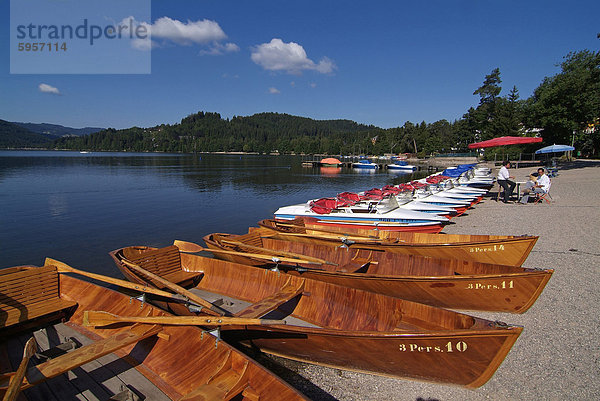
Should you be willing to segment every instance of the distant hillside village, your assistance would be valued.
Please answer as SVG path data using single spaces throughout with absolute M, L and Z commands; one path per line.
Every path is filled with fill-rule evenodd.
M 480 99 L 477 107 L 472 107 L 457 121 L 440 120 L 432 123 L 418 123 L 406 122 L 400 127 L 385 129 L 348 120 L 319 120 L 277 113 L 261 113 L 250 116 L 235 116 L 230 119 L 223 118 L 217 113 L 202 111 L 183 118 L 179 124 L 164 124 L 148 128 L 109 129 L 91 128 L 76 129 L 47 124 L 14 123 L 0 120 L 0 148 L 35 148 L 90 151 L 230 152 L 317 154 L 344 155 L 399 153 L 411 152 L 421 156 L 442 153 L 457 153 L 468 152 L 467 144 L 502 136 L 542 136 L 545 144 L 573 144 L 581 156 L 598 156 L 600 147 L 600 53 L 586 50 L 567 54 L 560 66 L 562 71 L 551 77 L 546 77 L 529 98 L 520 100 L 518 88 L 514 86 L 503 95 L 501 71 L 497 68 L 486 75 L 481 86 L 472 93 Z M 522 145 L 512 150 L 517 152 L 530 150 L 531 145 Z

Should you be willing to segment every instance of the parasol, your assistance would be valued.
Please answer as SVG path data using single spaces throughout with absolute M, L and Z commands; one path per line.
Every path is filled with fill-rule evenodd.
M 542 138 L 530 137 L 523 137 L 503 136 L 480 142 L 473 143 L 468 145 L 469 150 L 470 149 L 485 148 L 490 147 L 510 145 L 521 144 L 533 143 L 542 142 Z
M 554 145 L 547 146 L 542 148 L 535 151 L 536 154 L 549 153 L 556 153 L 560 152 L 573 151 L 574 147 L 567 145 L 560 145 L 552 144 Z

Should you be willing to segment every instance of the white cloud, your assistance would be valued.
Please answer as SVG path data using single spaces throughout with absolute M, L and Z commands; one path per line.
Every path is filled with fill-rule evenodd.
M 193 43 L 200 44 L 204 44 L 221 41 L 228 38 L 217 22 L 205 19 L 204 20 L 192 21 L 189 20 L 185 23 L 165 16 L 158 19 L 151 26 L 151 34 L 154 39 L 167 39 L 182 45 L 189 45 Z
M 294 42 L 285 43 L 281 39 L 273 38 L 270 43 L 265 43 L 255 46 L 252 50 L 251 57 L 252 61 L 267 70 L 276 71 L 284 71 L 290 74 L 301 74 L 303 70 L 313 70 L 325 74 L 331 73 L 337 68 L 331 59 L 325 57 L 317 64 L 307 57 L 306 52 L 302 46 Z
M 206 55 L 218 55 L 240 51 L 239 47 L 234 43 L 229 42 L 224 44 L 220 42 L 227 40 L 227 36 L 218 23 L 214 21 L 206 19 L 194 21 L 188 20 L 184 22 L 164 16 L 158 19 L 153 24 L 137 21 L 131 16 L 121 20 L 120 25 L 127 27 L 145 26 L 148 35 L 144 38 L 134 38 L 131 43 L 132 47 L 138 50 L 148 50 L 172 43 L 185 46 L 198 45 L 206 45 L 210 47 L 206 50 L 202 50 L 199 54 Z
M 49 93 L 59 95 L 60 93 L 60 91 L 58 89 L 58 88 L 52 86 L 44 83 L 41 83 L 38 87 L 40 92 L 47 93 Z
M 278 89 L 274 87 L 270 87 L 269 89 L 269 93 L 272 94 L 279 94 L 281 93 Z
M 314 88 L 318 85 L 316 83 L 312 82 L 311 84 L 310 82 L 310 87 L 313 88 Z

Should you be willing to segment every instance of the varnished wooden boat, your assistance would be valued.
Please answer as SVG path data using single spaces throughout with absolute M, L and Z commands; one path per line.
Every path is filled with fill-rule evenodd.
M 84 326 L 84 310 L 101 310 L 128 316 L 168 316 L 166 312 L 115 291 L 57 273 L 56 266 L 47 265 L 43 267 L 22 266 L 0 270 L 0 393 L 13 400 L 17 393 L 4 394 L 12 382 L 20 392 L 18 400 L 103 400 L 112 399 L 185 400 L 242 399 L 246 400 L 305 399 L 301 394 L 257 363 L 217 338 L 193 326 L 168 326 L 152 324 L 125 324 L 100 328 Z M 39 353 L 32 357 L 35 343 L 27 340 L 33 336 L 40 347 Z M 23 369 L 27 369 L 23 379 L 15 383 Z M 23 346 L 27 342 L 27 356 L 23 358 Z
M 443 259 L 391 253 L 385 251 L 342 248 L 333 244 L 320 245 L 296 241 L 293 237 L 279 238 L 270 231 L 262 228 L 255 228 L 245 235 L 211 234 L 203 238 L 208 248 L 217 251 L 213 254 L 220 259 L 266 268 L 276 267 L 288 273 L 350 287 L 402 298 L 444 308 L 522 313 L 529 309 L 541 293 L 554 270 L 527 269 L 520 267 L 490 264 L 452 259 Z M 269 257 L 286 258 L 285 262 L 273 262 Z
M 481 386 L 491 377 L 505 357 L 523 329 L 397 298 L 244 265 L 179 252 L 175 245 L 161 249 L 142 247 L 129 247 L 110 252 L 118 267 L 126 277 L 135 282 L 151 284 L 151 282 L 128 267 L 133 264 L 166 277 L 177 277 L 178 271 L 198 275 L 199 280 L 191 291 L 229 311 L 235 316 L 285 319 L 286 325 L 243 327 L 226 326 L 221 329 L 223 338 L 256 348 L 268 353 L 315 364 L 381 375 L 456 384 L 471 387 Z
M 340 245 L 344 243 L 352 248 L 379 250 L 385 250 L 390 252 L 442 258 L 465 260 L 487 263 L 517 266 L 521 266 L 524 262 L 537 241 L 538 236 L 505 236 L 485 235 L 439 234 L 387 232 L 375 230 L 339 230 L 333 227 L 324 228 L 314 225 L 309 219 L 297 219 L 290 221 L 280 221 L 272 219 L 259 221 L 258 225 L 286 237 L 292 237 L 296 240 L 314 243 L 332 243 Z

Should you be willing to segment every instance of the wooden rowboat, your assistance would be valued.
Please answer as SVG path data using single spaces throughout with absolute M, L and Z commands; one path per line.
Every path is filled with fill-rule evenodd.
M 498 265 L 452 259 L 427 258 L 422 256 L 390 253 L 382 250 L 372 250 L 341 248 L 334 244 L 320 245 L 297 241 L 292 237 L 279 238 L 268 234 L 272 232 L 262 228 L 257 228 L 244 235 L 210 234 L 203 238 L 208 248 L 215 250 L 214 255 L 218 258 L 248 265 L 270 268 L 277 267 L 285 272 L 336 284 L 402 298 L 444 308 L 522 313 L 531 307 L 541 293 L 554 270 L 527 269 L 522 267 Z M 284 263 L 280 258 L 287 258 Z
M 160 324 L 124 324 L 98 328 L 85 326 L 85 310 L 94 309 L 134 317 L 174 318 L 157 308 L 112 290 L 57 273 L 57 267 L 48 264 L 43 267 L 21 266 L 0 270 L 0 393 L 9 399 L 48 400 L 100 400 L 115 399 L 182 400 L 227 399 L 262 400 L 283 399 L 300 400 L 305 398 L 294 389 L 242 353 L 200 329 L 192 326 L 168 326 Z M 34 357 L 37 342 L 40 350 Z M 27 351 L 22 355 L 25 342 Z
M 146 278 L 129 267 L 135 265 L 152 272 L 163 272 L 164 277 L 176 277 L 177 271 L 199 274 L 200 280 L 191 291 L 229 311 L 233 316 L 276 318 L 286 320 L 286 325 L 243 327 L 227 326 L 220 329 L 223 338 L 276 355 L 300 361 L 343 369 L 387 376 L 416 379 L 474 387 L 481 386 L 492 376 L 507 354 L 521 332 L 522 328 L 494 322 L 447 310 L 383 295 L 253 267 L 179 252 L 176 245 L 160 249 L 145 247 L 129 247 L 110 252 L 118 267 L 127 278 L 139 283 L 152 284 Z
M 333 227 L 322 228 L 314 225 L 309 219 L 296 219 L 292 221 L 280 221 L 272 219 L 259 221 L 258 225 L 286 237 L 292 237 L 296 240 L 320 244 L 325 243 L 345 244 L 353 248 L 384 250 L 391 252 L 441 258 L 465 260 L 502 265 L 521 266 L 538 240 L 538 236 L 507 236 L 415 233 L 388 232 L 372 230 L 339 230 Z

